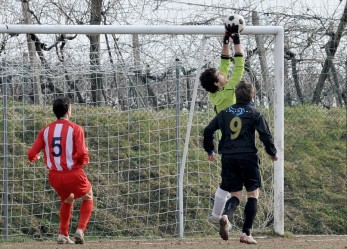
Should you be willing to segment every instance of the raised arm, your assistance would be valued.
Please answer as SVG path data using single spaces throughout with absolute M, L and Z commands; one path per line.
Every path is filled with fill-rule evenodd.
M 242 79 L 244 72 L 244 66 L 245 68 L 244 62 L 243 51 L 242 46 L 240 40 L 240 35 L 238 34 L 232 34 L 231 37 L 233 41 L 234 51 L 235 51 L 234 58 L 235 63 L 229 80 L 227 86 L 226 84 L 226 89 L 235 89 L 236 84 Z

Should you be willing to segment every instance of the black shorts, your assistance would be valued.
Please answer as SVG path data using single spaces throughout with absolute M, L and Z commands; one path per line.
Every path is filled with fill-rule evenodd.
M 261 187 L 260 173 L 259 169 L 258 156 L 256 153 L 246 153 L 248 154 L 226 155 L 222 155 L 222 171 L 221 173 L 222 181 L 219 187 L 223 190 L 230 192 L 234 192 L 241 191 L 244 185 L 248 193 Z

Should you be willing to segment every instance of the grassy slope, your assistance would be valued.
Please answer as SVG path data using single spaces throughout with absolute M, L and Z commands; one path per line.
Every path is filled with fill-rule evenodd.
M 161 236 L 175 233 L 175 212 L 166 212 L 176 208 L 175 196 L 176 190 L 175 144 L 171 142 L 164 142 L 175 138 L 175 130 L 166 129 L 162 122 L 175 122 L 172 114 L 166 113 L 141 112 L 133 114 L 131 120 L 128 115 L 116 114 L 109 110 L 88 107 L 88 110 L 80 109 L 76 116 L 84 117 L 87 112 L 88 118 L 77 119 L 77 122 L 86 127 L 92 164 L 88 171 L 91 181 L 101 184 L 95 191 L 98 207 L 94 214 L 93 229 L 97 235 L 127 236 L 125 235 L 139 236 L 152 235 Z M 313 106 L 287 107 L 285 113 L 285 229 L 293 233 L 302 234 L 347 234 L 345 218 L 347 217 L 346 192 L 346 111 L 342 109 L 327 110 Z M 49 234 L 54 232 L 58 218 L 57 214 L 52 213 L 59 205 L 53 192 L 47 183 L 42 163 L 30 168 L 22 156 L 12 156 L 9 165 L 17 165 L 8 171 L 14 183 L 10 194 L 12 220 L 10 225 L 15 231 L 20 225 L 22 233 L 34 235 L 40 233 Z M 27 147 L 33 140 L 33 128 L 43 126 L 46 122 L 44 118 L 49 109 L 27 107 L 24 111 L 20 107 L 11 109 L 9 120 L 21 120 L 21 115 L 25 115 L 26 132 L 21 133 L 23 122 L 9 122 L 8 127 L 10 132 L 9 153 L 13 155 L 25 155 Z M 208 196 L 210 192 L 205 186 L 210 182 L 205 175 L 196 175 L 194 167 L 201 167 L 200 172 L 204 172 L 203 166 L 208 168 L 208 164 L 190 163 L 189 167 L 197 182 L 186 187 L 185 191 L 191 196 L 198 194 Z M 194 209 L 196 205 L 209 207 L 209 198 L 191 198 L 185 200 L 187 211 L 186 218 L 192 220 L 196 217 L 204 221 L 206 214 Z M 149 140 L 159 142 L 161 147 L 168 147 L 172 153 L 150 157 L 147 152 L 155 153 L 156 147 L 147 146 Z M 200 141 L 192 141 L 190 151 L 198 151 L 189 156 L 200 158 L 205 156 L 204 152 L 198 148 Z M 207 231 L 206 222 L 189 222 L 186 231 L 191 227 L 197 231 Z M 97 163 L 109 153 L 111 161 L 101 165 Z M 203 114 L 195 116 L 202 125 L 208 122 Z M 97 150 L 97 148 L 118 147 L 120 151 Z M 138 133 L 142 128 L 146 131 L 153 129 L 153 133 Z M 123 219 L 126 213 L 135 217 L 134 219 Z M 125 201 L 114 197 L 128 195 Z M 126 184 L 122 179 L 134 180 L 131 184 Z M 192 129 L 193 133 L 201 133 L 202 129 Z M 143 189 L 161 189 L 151 193 Z M 152 201 L 151 206 L 146 205 L 148 197 Z M 23 207 L 21 202 L 34 203 Z M 99 113 L 109 113 L 92 118 Z M 128 206 L 133 199 L 133 209 Z M 136 218 L 147 214 L 148 218 Z M 134 157 L 130 164 L 128 156 Z M 163 120 L 156 121 L 159 115 Z M 161 134 L 155 131 L 162 128 Z M 128 227 L 138 228 L 129 231 Z M 106 170 L 108 174 L 99 174 Z M 139 200 L 138 191 L 142 191 Z M 146 225 L 146 232 L 141 228 Z M 139 201 L 144 204 L 135 205 Z M 97 130 L 91 127 L 99 126 Z M 49 215 L 39 215 L 44 212 Z M 150 169 L 144 165 L 151 165 Z M 160 202 L 167 199 L 171 201 Z M 141 178 L 141 183 L 136 180 Z M 40 202 L 44 199 L 45 203 Z
M 324 109 L 314 106 L 301 106 L 297 107 L 286 108 L 285 119 L 285 228 L 295 233 L 322 234 L 346 234 L 347 230 L 346 219 L 347 215 L 346 174 L 346 142 L 347 138 L 346 123 L 346 109 Z

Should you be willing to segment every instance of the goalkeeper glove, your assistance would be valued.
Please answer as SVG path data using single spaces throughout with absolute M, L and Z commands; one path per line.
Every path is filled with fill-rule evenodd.
M 230 42 L 230 33 L 229 32 L 225 32 L 223 39 L 223 44 L 229 44 Z
M 239 33 L 235 33 L 231 35 L 231 37 L 233 41 L 234 45 L 236 45 L 240 44 L 240 37 Z
M 223 25 L 225 26 L 225 30 L 231 34 L 239 33 L 239 25 L 231 24 L 233 25 L 227 24 Z

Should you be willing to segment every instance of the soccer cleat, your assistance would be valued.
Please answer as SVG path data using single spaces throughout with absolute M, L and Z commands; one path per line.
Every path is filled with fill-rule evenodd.
M 84 244 L 84 234 L 82 230 L 83 229 L 77 229 L 75 235 L 75 244 Z
M 220 225 L 219 220 L 221 219 L 217 219 L 211 215 L 208 217 L 208 222 L 214 226 L 215 226 L 218 230 Z M 230 223 L 228 219 L 228 230 L 230 231 L 232 227 L 231 223 Z
M 257 241 L 251 236 L 252 235 L 248 236 L 244 233 L 241 233 L 240 237 L 240 241 L 241 243 L 252 244 L 257 244 Z
M 227 215 L 223 215 L 219 221 L 219 233 L 220 237 L 224 240 L 228 240 L 229 238 L 229 223 Z
M 208 222 L 214 226 L 218 229 L 219 227 L 219 219 L 217 219 L 213 216 L 211 214 L 208 218 Z
M 71 240 L 69 236 L 65 236 L 61 234 L 58 235 L 57 243 L 60 244 L 75 244 L 73 240 Z

